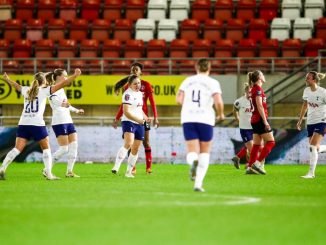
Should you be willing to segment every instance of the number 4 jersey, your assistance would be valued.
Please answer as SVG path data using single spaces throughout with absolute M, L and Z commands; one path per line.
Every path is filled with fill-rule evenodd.
M 216 80 L 206 75 L 200 74 L 196 74 L 198 75 L 191 76 L 185 79 L 180 86 L 179 90 L 184 92 L 184 98 L 182 106 L 181 115 L 181 123 L 191 122 L 202 123 L 214 126 L 216 116 L 213 107 L 214 102 L 213 95 L 217 93 L 222 94 L 219 82 Z
M 46 100 L 47 98 L 50 94 L 50 86 L 45 88 L 40 86 L 37 97 L 32 101 L 27 100 L 29 94 L 27 93 L 30 88 L 31 87 L 23 86 L 21 92 L 24 98 L 24 106 L 21 117 L 20 118 L 19 125 L 26 125 L 41 126 L 45 126 L 45 123 L 43 117 L 46 105 Z

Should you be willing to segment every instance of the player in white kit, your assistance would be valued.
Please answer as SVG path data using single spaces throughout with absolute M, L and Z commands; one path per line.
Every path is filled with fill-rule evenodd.
M 190 175 L 191 179 L 195 181 L 194 186 L 194 191 L 204 192 L 203 185 L 203 181 L 208 168 L 213 135 L 213 130 L 216 120 L 224 120 L 224 106 L 221 94 L 222 94 L 219 82 L 209 76 L 211 65 L 207 59 L 200 59 L 196 64 L 196 69 L 197 75 L 191 76 L 185 79 L 180 86 L 176 99 L 177 103 L 182 105 L 181 114 L 181 123 L 183 127 L 184 136 L 186 141 L 187 153 L 186 161 L 191 167 Z M 216 118 L 215 112 L 213 104 L 218 113 L 218 117 Z
M 241 97 L 237 99 L 234 103 L 233 109 L 233 113 L 235 118 L 239 123 L 240 133 L 245 146 L 241 148 L 239 152 L 232 159 L 234 165 L 238 170 L 240 167 L 240 160 L 241 158 L 246 157 L 248 151 L 250 153 L 251 149 L 253 145 L 253 130 L 251 125 L 251 121 L 252 111 L 251 104 L 249 98 L 250 86 L 246 82 L 245 87 L 245 94 Z
M 127 155 L 129 149 L 131 149 L 128 159 L 128 163 L 126 172 L 125 176 L 129 178 L 134 178 L 134 175 L 132 174 L 132 170 L 135 165 L 138 158 L 138 151 L 141 144 L 144 139 L 144 123 L 150 121 L 142 109 L 143 103 L 143 95 L 140 91 L 141 86 L 141 82 L 140 78 L 136 75 L 130 75 L 128 79 L 128 89 L 124 92 L 122 96 L 123 112 L 122 120 L 122 125 L 124 144 L 118 151 L 115 162 L 114 166 L 111 171 L 113 174 L 117 174 L 122 162 Z
M 69 104 L 67 97 L 63 88 L 54 93 L 49 96 L 49 102 L 52 109 L 52 120 L 51 124 L 54 132 L 56 136 L 59 147 L 57 151 L 53 155 L 53 163 L 57 162 L 64 154 L 67 154 L 67 166 L 66 177 L 81 177 L 74 173 L 73 170 L 77 157 L 78 146 L 77 135 L 70 113 L 73 112 L 79 114 L 84 114 L 84 110 L 75 108 Z M 62 81 L 68 77 L 67 72 L 63 69 L 57 69 L 52 72 L 46 73 L 46 79 L 48 84 L 52 85 Z
M 320 80 L 324 79 L 326 74 L 319 73 L 315 71 L 311 71 L 307 73 L 305 81 L 307 86 L 304 90 L 303 95 L 303 102 L 299 118 L 297 125 L 297 129 L 301 131 L 301 126 L 303 118 L 307 111 L 307 132 L 308 130 L 310 156 L 309 165 L 309 170 L 307 174 L 300 177 L 310 179 L 315 177 L 315 171 L 318 159 L 318 152 L 326 152 L 326 145 L 320 145 L 322 139 L 325 133 L 326 127 L 326 90 L 318 85 Z
M 29 139 L 32 139 L 39 142 L 40 146 L 43 151 L 43 160 L 45 167 L 45 177 L 49 180 L 59 179 L 52 174 L 52 159 L 48 135 L 43 117 L 44 112 L 46 105 L 46 98 L 63 87 L 70 85 L 75 78 L 81 74 L 81 70 L 76 69 L 74 75 L 52 86 L 46 86 L 46 80 L 43 73 L 38 73 L 34 75 L 34 79 L 30 87 L 20 85 L 10 79 L 6 72 L 3 77 L 4 80 L 22 94 L 24 98 L 24 107 L 19 121 L 15 146 L 6 156 L 0 168 L 0 179 L 5 180 L 5 172 L 10 163 L 16 158 L 16 156 L 22 152 Z

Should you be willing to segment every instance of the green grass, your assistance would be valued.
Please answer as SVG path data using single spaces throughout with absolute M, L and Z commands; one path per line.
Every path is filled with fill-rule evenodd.
M 136 179 L 125 179 L 123 175 L 115 176 L 109 172 L 113 165 L 101 164 L 86 165 L 76 164 L 75 171 L 83 177 L 79 179 L 64 179 L 65 165 L 59 164 L 54 167 L 54 173 L 63 178 L 58 181 L 47 181 L 41 177 L 42 164 L 13 164 L 7 169 L 7 181 L 0 181 L 0 244 L 48 244 L 165 244 L 198 244 L 202 245 L 215 244 L 326 244 L 326 166 L 317 166 L 317 177 L 311 180 L 298 177 L 306 173 L 308 166 L 281 166 L 277 165 L 267 166 L 268 175 L 262 176 L 244 175 L 244 170 L 236 170 L 230 165 L 214 165 L 210 166 L 205 182 L 206 193 L 196 193 L 192 191 L 193 183 L 188 180 L 188 165 L 154 165 L 152 176 L 145 174 L 144 165 L 139 165 Z M 125 166 L 119 172 L 124 173 Z

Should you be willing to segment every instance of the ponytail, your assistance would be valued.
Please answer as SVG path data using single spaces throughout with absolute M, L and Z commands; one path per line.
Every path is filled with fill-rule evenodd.
M 27 92 L 28 98 L 26 98 L 30 101 L 33 101 L 37 96 L 39 91 L 39 87 L 45 82 L 45 78 L 43 73 L 41 72 L 34 74 L 34 79 L 30 88 Z
M 126 77 L 117 82 L 114 87 L 114 92 L 117 94 L 122 87 L 124 87 L 127 82 L 128 82 L 129 77 L 130 76 Z
M 323 79 L 326 77 L 326 74 L 324 73 L 319 73 L 316 71 L 311 71 L 307 74 L 311 74 L 312 75 L 312 79 L 316 81 L 317 83 L 321 82 L 319 81 Z

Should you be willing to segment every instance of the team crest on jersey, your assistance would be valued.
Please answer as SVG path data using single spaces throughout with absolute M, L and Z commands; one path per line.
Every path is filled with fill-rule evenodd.
M 261 91 L 257 91 L 257 95 L 261 95 L 262 94 Z
M 130 95 L 129 94 L 125 94 L 125 101 L 129 101 L 130 97 Z

